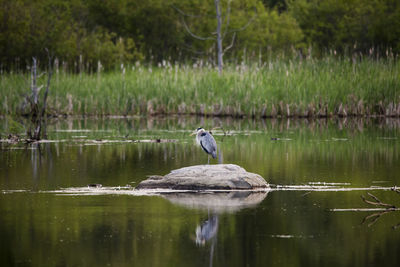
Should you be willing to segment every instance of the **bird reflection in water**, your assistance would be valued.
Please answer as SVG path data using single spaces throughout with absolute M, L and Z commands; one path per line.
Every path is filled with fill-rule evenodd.
M 216 237 L 218 230 L 218 215 L 212 215 L 210 219 L 210 217 L 200 225 L 197 226 L 196 231 L 196 244 L 201 245 L 205 245 L 206 241 L 208 241 Z
M 209 266 L 212 266 L 213 260 L 214 247 L 216 242 L 218 230 L 218 224 L 219 222 L 218 215 L 214 214 L 210 217 L 209 213 L 208 218 L 208 219 L 196 227 L 196 239 L 195 241 L 197 245 L 201 246 L 205 246 L 206 242 L 210 241 L 211 243 L 210 256 Z

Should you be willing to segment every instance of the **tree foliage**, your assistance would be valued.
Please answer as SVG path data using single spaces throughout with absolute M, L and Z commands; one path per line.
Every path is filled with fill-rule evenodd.
M 112 68 L 121 64 L 144 60 L 155 64 L 163 60 L 180 61 L 203 59 L 214 59 L 216 51 L 214 40 L 202 41 L 194 39 L 185 29 L 184 21 L 196 35 L 203 36 L 215 34 L 216 20 L 213 0 L 174 0 L 170 1 L 156 0 L 143 1 L 139 0 L 72 0 L 68 1 L 58 0 L 0 0 L 0 64 L 3 69 L 22 69 L 29 65 L 33 56 L 37 57 L 40 62 L 46 62 L 47 56 L 45 48 L 49 49 L 65 68 L 74 71 L 86 70 L 91 71 L 96 70 L 100 64 L 107 69 Z M 247 51 L 247 55 L 287 52 L 312 46 L 321 51 L 328 49 L 336 49 L 339 53 L 347 50 L 366 51 L 372 48 L 381 50 L 392 49 L 394 53 L 400 52 L 400 2 L 396 0 L 291 0 L 287 1 L 275 0 L 231 0 L 228 11 L 228 0 L 221 0 L 221 9 L 224 22 L 226 34 L 222 44 L 226 47 L 231 44 L 233 32 L 228 29 L 240 29 L 251 20 L 251 24 L 245 30 L 237 32 L 234 44 L 225 57 L 227 60 L 240 57 Z M 181 15 L 174 7 L 185 12 Z
M 382 51 L 392 48 L 397 54 L 400 50 L 400 2 L 396 0 L 325 0 L 321 1 L 317 0 L 291 0 L 289 3 L 290 14 L 294 17 L 299 24 L 304 34 L 306 43 L 316 46 L 320 49 L 335 49 L 342 53 L 347 49 L 365 52 L 371 49 L 381 49 Z

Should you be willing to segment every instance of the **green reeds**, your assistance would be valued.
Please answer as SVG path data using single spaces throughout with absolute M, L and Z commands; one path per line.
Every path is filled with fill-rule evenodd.
M 211 116 L 260 117 L 316 117 L 382 115 L 389 116 L 400 116 L 400 66 L 395 58 L 372 58 L 367 56 L 355 58 L 342 58 L 334 56 L 327 56 L 321 59 L 308 59 L 278 60 L 262 63 L 252 64 L 226 65 L 222 75 L 218 75 L 217 71 L 209 64 L 182 65 L 165 62 L 156 67 L 139 65 L 131 66 L 121 66 L 121 70 L 91 74 L 85 73 L 73 74 L 57 70 L 53 77 L 48 101 L 49 113 L 55 115 L 129 115 L 190 114 Z M 2 73 L 0 81 L 0 114 L 24 114 L 24 94 L 29 94 L 29 73 Z

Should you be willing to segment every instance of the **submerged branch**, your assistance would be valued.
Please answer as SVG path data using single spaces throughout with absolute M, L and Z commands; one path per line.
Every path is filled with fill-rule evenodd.
M 375 213 L 365 217 L 362 222 L 362 224 L 363 224 L 370 219 L 373 218 L 372 220 L 368 225 L 368 227 L 370 227 L 376 223 L 379 218 L 383 215 L 392 211 L 393 210 L 387 210 L 389 211 L 378 212 L 380 213 Z
M 368 192 L 367 193 L 368 195 L 376 201 L 372 201 L 368 200 L 362 195 L 361 196 L 364 202 L 370 205 L 378 206 L 382 207 L 386 207 L 384 210 L 367 216 L 363 219 L 362 223 L 363 225 L 366 221 L 370 220 L 370 222 L 367 227 L 370 227 L 376 223 L 381 216 L 387 213 L 390 213 L 394 211 L 398 211 L 399 209 L 395 207 L 395 205 L 384 203 L 378 198 L 372 194 Z M 400 227 L 400 223 L 396 225 L 391 228 L 396 229 Z M 396 192 L 399 193 L 396 188 L 395 187 L 391 189 Z
M 377 197 L 372 194 L 368 192 L 367 194 L 377 202 L 370 201 L 366 199 L 362 194 L 361 196 L 362 200 L 366 203 L 372 205 L 385 207 L 392 208 L 397 208 L 394 205 L 390 204 L 384 203 L 377 198 Z

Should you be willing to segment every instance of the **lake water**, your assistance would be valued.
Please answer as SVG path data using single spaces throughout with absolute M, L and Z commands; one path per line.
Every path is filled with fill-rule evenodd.
M 93 119 L 76 119 L 52 121 L 48 127 L 48 139 L 54 142 L 26 145 L 0 144 L 0 266 L 400 266 L 400 211 L 365 203 L 360 196 L 377 203 L 370 193 L 382 202 L 400 206 L 400 194 L 390 189 L 400 183 L 400 121 L 395 119 L 313 120 L 243 120 L 184 117 L 165 118 Z M 176 168 L 207 163 L 207 156 L 195 143 L 190 133 L 199 126 L 212 130 L 220 150 L 218 160 L 211 160 L 210 164 L 225 163 L 238 164 L 247 170 L 261 175 L 272 185 L 272 191 L 249 198 L 253 203 L 233 206 L 234 200 L 216 208 L 207 204 L 213 202 L 213 195 L 203 194 L 196 205 L 188 198 L 171 195 L 156 196 L 133 194 L 131 188 L 150 175 L 164 175 Z M 0 119 L 0 129 L 4 134 L 10 126 L 10 121 Z M 104 190 L 92 189 L 88 188 L 87 184 L 101 184 Z

